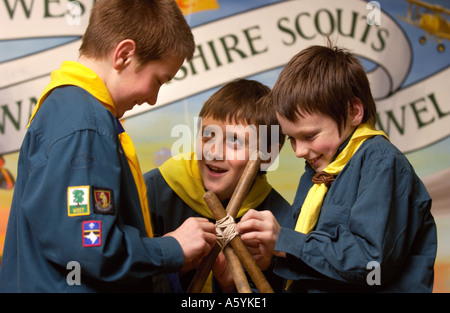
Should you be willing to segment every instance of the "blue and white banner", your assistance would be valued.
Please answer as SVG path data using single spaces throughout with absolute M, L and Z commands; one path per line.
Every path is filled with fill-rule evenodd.
M 379 127 L 386 131 L 394 143 L 405 153 L 428 145 L 450 135 L 450 105 L 448 101 L 450 93 L 447 83 L 450 73 L 449 62 L 441 62 L 435 72 L 409 86 L 403 85 L 413 69 L 414 63 L 431 63 L 436 58 L 449 58 L 449 51 L 440 52 L 432 48 L 426 60 L 414 60 L 414 46 L 420 45 L 405 32 L 403 19 L 409 14 L 407 1 L 399 0 L 391 7 L 405 7 L 399 14 L 386 11 L 384 2 L 353 0 L 338 1 L 322 0 L 295 0 L 291 1 L 258 1 L 260 7 L 206 22 L 193 28 L 197 49 L 193 60 L 183 65 L 174 81 L 162 88 L 156 107 L 143 105 L 127 113 L 128 117 L 181 100 L 218 86 L 237 77 L 246 77 L 283 66 L 291 57 L 304 48 L 316 44 L 325 44 L 324 36 L 328 35 L 340 46 L 346 47 L 362 58 L 368 65 L 368 74 L 373 94 L 377 101 L 379 116 Z M 30 113 L 47 82 L 51 71 L 59 67 L 63 60 L 77 60 L 81 36 L 87 24 L 88 12 L 94 1 L 28 1 L 8 0 L 0 4 L 0 18 L 7 27 L 1 27 L 0 38 L 4 40 L 2 49 L 7 49 L 9 39 L 47 37 L 67 38 L 68 42 L 63 42 L 44 50 L 3 61 L 0 65 L 0 97 L 1 101 L 0 120 L 0 153 L 18 151 Z

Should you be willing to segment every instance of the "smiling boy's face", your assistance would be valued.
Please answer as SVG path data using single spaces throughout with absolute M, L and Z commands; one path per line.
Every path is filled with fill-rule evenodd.
M 149 61 L 144 65 L 139 67 L 140 64 L 136 61 L 136 57 L 133 58 L 129 66 L 121 70 L 118 75 L 114 85 L 109 89 L 115 105 L 117 113 L 117 117 L 121 117 L 126 111 L 130 110 L 136 105 L 141 105 L 145 103 L 152 106 L 156 103 L 159 91 L 161 86 L 173 78 L 184 61 L 181 57 L 171 56 L 165 59 Z
M 315 171 L 319 172 L 325 169 L 331 162 L 339 147 L 348 137 L 361 122 L 363 114 L 362 104 L 360 102 L 354 105 L 354 109 L 348 115 L 347 122 L 340 130 L 336 121 L 329 116 L 319 113 L 304 113 L 302 116 L 298 115 L 296 120 L 293 122 L 278 114 L 277 115 L 283 133 L 287 135 L 293 150 L 298 158 L 304 158 Z
M 231 197 L 249 159 L 250 152 L 255 148 L 252 145 L 257 139 L 256 133 L 250 134 L 252 130 L 257 131 L 246 125 L 240 126 L 220 121 L 210 117 L 202 117 L 202 125 L 197 140 L 197 160 L 205 189 L 209 191 L 213 191 L 222 202 Z

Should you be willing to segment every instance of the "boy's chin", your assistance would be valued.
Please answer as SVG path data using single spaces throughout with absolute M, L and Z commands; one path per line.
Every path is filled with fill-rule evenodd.
M 205 186 L 205 189 L 209 191 L 214 192 L 216 196 L 217 196 L 220 201 L 222 201 L 228 198 L 223 189 L 216 186 Z

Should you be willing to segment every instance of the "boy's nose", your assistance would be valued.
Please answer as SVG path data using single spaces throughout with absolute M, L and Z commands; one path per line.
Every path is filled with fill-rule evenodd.
M 211 149 L 211 154 L 214 158 L 215 159 L 221 159 L 223 153 L 222 149 L 223 150 L 221 146 L 218 146 L 218 142 L 215 142 Z
M 224 152 L 223 146 L 222 145 L 220 141 L 216 140 L 210 140 L 212 141 L 208 142 L 209 145 L 204 146 L 204 152 L 206 152 L 205 158 L 208 160 L 223 160 Z
M 308 155 L 309 151 L 308 147 L 305 145 L 300 144 L 296 144 L 295 148 L 294 150 L 297 158 L 304 158 Z
M 156 104 L 157 100 L 157 94 L 156 97 L 152 95 L 153 96 L 151 96 L 146 99 L 145 98 L 145 102 L 151 106 L 154 106 Z
M 152 90 L 151 91 L 148 96 L 146 100 L 147 103 L 152 106 L 156 104 L 160 88 L 159 87 Z

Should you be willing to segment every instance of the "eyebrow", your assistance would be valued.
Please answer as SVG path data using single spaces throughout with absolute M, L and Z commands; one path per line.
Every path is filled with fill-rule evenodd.
M 314 126 L 311 127 L 309 127 L 306 129 L 295 130 L 290 134 L 288 134 L 281 129 L 281 132 L 287 136 L 292 137 L 298 136 L 302 136 L 314 134 L 318 133 L 321 130 Z
M 215 124 L 202 124 L 201 131 L 202 129 L 202 133 L 207 127 L 212 128 L 207 130 L 210 130 L 214 132 L 218 130 L 219 129 L 223 132 L 221 133 L 225 133 L 223 127 L 219 125 Z

